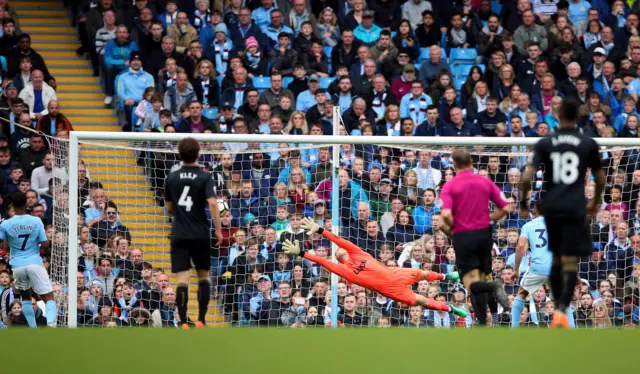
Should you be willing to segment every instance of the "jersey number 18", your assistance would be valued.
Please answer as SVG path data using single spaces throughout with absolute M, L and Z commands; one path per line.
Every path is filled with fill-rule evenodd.
M 552 152 L 550 155 L 553 166 L 553 184 L 559 184 L 570 185 L 576 182 L 579 176 L 579 163 L 580 161 L 578 155 L 574 152 Z
M 185 186 L 178 201 L 178 205 L 184 207 L 187 212 L 190 212 L 193 205 L 193 201 L 190 195 L 189 196 L 190 186 Z

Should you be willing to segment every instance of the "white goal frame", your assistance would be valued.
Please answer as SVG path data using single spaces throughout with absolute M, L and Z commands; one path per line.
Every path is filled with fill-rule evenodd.
M 419 137 L 365 136 L 340 136 L 338 131 L 340 122 L 339 107 L 334 107 L 334 135 L 315 136 L 309 135 L 252 135 L 220 134 L 164 133 L 139 133 L 105 132 L 71 131 L 69 139 L 69 212 L 68 255 L 68 307 L 67 328 L 77 328 L 77 272 L 70 269 L 77 269 L 78 237 L 77 215 L 78 209 L 78 167 L 81 142 L 118 141 L 134 142 L 153 141 L 179 141 L 189 136 L 201 142 L 209 142 L 246 143 L 247 141 L 259 143 L 301 143 L 314 145 L 361 144 L 371 144 L 395 146 L 501 146 L 532 146 L 541 138 L 481 137 Z M 640 138 L 595 138 L 601 147 L 640 147 Z M 338 234 L 339 220 L 339 204 L 333 204 L 333 233 Z M 337 275 L 332 274 L 331 284 L 334 295 L 337 289 Z M 333 147 L 333 160 L 339 160 L 339 147 Z M 338 201 L 338 188 L 332 188 L 332 201 Z M 331 313 L 331 326 L 337 326 L 337 313 Z M 337 310 L 337 297 L 332 297 L 332 310 Z M 334 183 L 337 183 L 337 163 L 334 163 Z M 332 255 L 335 262 L 336 245 L 332 244 Z

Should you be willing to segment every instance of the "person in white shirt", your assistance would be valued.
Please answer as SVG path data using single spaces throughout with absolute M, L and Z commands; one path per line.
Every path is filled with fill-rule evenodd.
M 426 151 L 420 151 L 418 155 L 418 166 L 414 169 L 418 176 L 418 187 L 422 189 L 432 188 L 433 189 L 437 189 L 442 179 L 442 174 L 440 170 L 436 169 L 431 166 L 431 156 L 430 152 Z

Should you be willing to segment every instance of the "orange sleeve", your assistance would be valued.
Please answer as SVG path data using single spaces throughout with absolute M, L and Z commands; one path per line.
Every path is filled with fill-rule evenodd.
M 356 276 L 349 268 L 342 264 L 335 263 L 332 261 L 315 255 L 307 252 L 304 253 L 304 258 L 310 261 L 317 263 L 325 268 L 331 272 L 336 274 L 352 283 Z
M 323 236 L 331 241 L 341 248 L 344 248 L 350 255 L 357 254 L 359 255 L 365 253 L 365 252 L 356 245 L 345 239 L 335 235 L 331 231 L 327 230 L 323 230 L 322 233 Z

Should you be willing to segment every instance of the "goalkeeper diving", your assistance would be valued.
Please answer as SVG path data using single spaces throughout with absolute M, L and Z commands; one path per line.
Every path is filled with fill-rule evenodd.
M 381 263 L 352 243 L 322 228 L 312 218 L 304 218 L 301 223 L 301 227 L 306 230 L 308 235 L 312 235 L 316 232 L 338 245 L 339 249 L 336 253 L 336 257 L 340 264 L 335 263 L 330 260 L 320 257 L 302 250 L 297 240 L 293 243 L 287 239 L 282 246 L 285 253 L 302 257 L 310 261 L 317 263 L 348 281 L 379 293 L 394 300 L 411 306 L 419 305 L 429 309 L 453 313 L 458 316 L 467 317 L 467 312 L 452 305 L 438 302 L 415 293 L 409 287 L 420 280 L 434 281 L 439 280 L 456 280 L 460 278 L 456 271 L 447 275 L 419 269 L 397 268 L 389 268 Z

